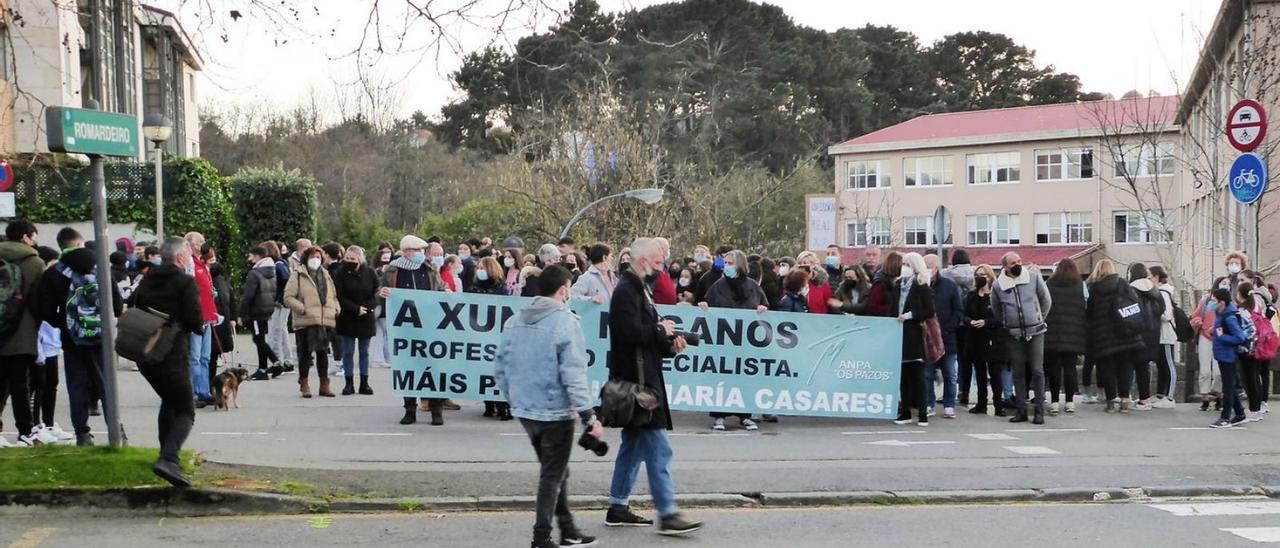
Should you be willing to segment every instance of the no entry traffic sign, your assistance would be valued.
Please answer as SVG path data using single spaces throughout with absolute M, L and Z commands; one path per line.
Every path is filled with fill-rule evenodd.
M 5 159 L 0 159 L 0 192 L 9 192 L 13 186 L 14 180 L 14 174 L 12 168 Z
M 1227 122 L 1227 136 L 1232 146 L 1242 152 L 1250 152 L 1260 145 L 1266 132 L 1266 114 L 1261 104 L 1254 100 L 1247 99 L 1237 102 L 1230 111 Z

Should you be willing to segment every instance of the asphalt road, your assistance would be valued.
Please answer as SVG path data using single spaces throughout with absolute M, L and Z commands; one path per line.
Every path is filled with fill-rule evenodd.
M 852 507 L 790 510 L 696 510 L 689 515 L 706 522 L 706 528 L 688 538 L 670 539 L 657 536 L 652 529 L 605 529 L 601 512 L 580 512 L 576 518 L 584 533 L 601 537 L 600 546 L 633 547 L 667 546 L 739 548 L 757 546 L 841 547 L 873 544 L 887 546 L 997 546 L 1027 543 L 1043 548 L 1097 545 L 1245 547 L 1280 541 L 1280 501 L 1242 501 L 1076 504 Z M 57 515 L 39 517 L 0 517 L 0 545 L 15 548 L 95 546 L 101 548 L 172 545 L 185 546 L 351 546 L 516 547 L 529 546 L 532 513 L 477 513 L 473 514 L 406 514 L 163 519 L 92 518 Z
M 1004 419 L 963 413 L 955 420 L 934 419 L 928 429 L 876 421 L 786 417 L 753 433 L 733 428 L 720 434 L 709 431 L 710 419 L 699 413 L 677 413 L 673 440 L 679 493 L 732 493 L 882 490 L 890 491 L 1069 487 L 1073 488 L 1250 485 L 1280 486 L 1280 415 L 1244 428 L 1213 430 L 1206 427 L 1214 417 L 1190 403 L 1177 408 L 1108 416 L 1098 405 L 1078 405 L 1079 413 L 1048 418 L 1047 425 L 1011 424 Z M 391 394 L 389 369 L 374 369 L 375 396 L 300 399 L 297 395 L 296 374 L 243 385 L 239 408 L 228 411 L 201 410 L 187 447 L 202 453 L 216 471 L 220 462 L 261 477 L 332 485 L 345 492 L 386 496 L 529 495 L 536 476 L 536 461 L 518 421 L 503 422 L 482 418 L 480 402 L 464 402 L 464 410 L 448 413 L 446 426 L 430 427 L 423 412 L 417 425 L 400 426 L 400 400 Z M 137 372 L 121 371 L 122 413 L 132 446 L 155 446 L 155 410 L 159 401 Z M 606 494 L 613 460 L 574 451 L 572 493 Z M 61 426 L 69 429 L 64 393 L 59 405 Z M 240 358 L 249 359 L 248 341 L 240 341 Z M 607 441 L 616 446 L 618 432 L 609 430 Z M 103 431 L 103 421 L 93 417 L 93 430 Z M 636 492 L 646 491 L 643 478 Z

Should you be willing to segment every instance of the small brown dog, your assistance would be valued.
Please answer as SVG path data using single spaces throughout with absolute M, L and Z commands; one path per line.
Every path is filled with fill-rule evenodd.
M 215 409 L 225 409 L 229 411 L 231 406 L 239 409 L 238 400 L 238 394 L 240 386 L 249 375 L 247 369 L 240 367 L 228 369 L 217 376 L 215 383 L 217 388 Z

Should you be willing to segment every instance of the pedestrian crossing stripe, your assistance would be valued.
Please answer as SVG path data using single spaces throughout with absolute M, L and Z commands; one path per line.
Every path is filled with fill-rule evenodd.
M 1215 516 L 1236 516 L 1280 514 L 1280 502 L 1274 501 L 1234 501 L 1232 502 L 1191 503 L 1151 504 L 1148 507 L 1168 512 L 1178 517 Z
M 1262 543 L 1280 543 L 1280 527 L 1255 527 L 1253 528 L 1222 528 L 1221 530 L 1252 541 Z

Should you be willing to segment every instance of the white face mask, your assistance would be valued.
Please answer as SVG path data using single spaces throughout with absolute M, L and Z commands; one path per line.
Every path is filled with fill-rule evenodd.
M 1238 274 L 1242 269 L 1239 263 L 1232 262 L 1228 264 L 1227 268 L 1229 273 L 1233 275 Z
M 901 270 L 901 277 L 905 279 L 914 277 L 915 273 L 913 269 L 909 266 L 904 265 Z
M 506 257 L 503 262 L 506 268 L 510 268 L 514 266 L 515 264 L 515 260 L 509 257 Z
M 790 271 L 790 266 L 784 264 L 778 268 L 778 274 L 781 276 L 786 276 Z
M 307 261 L 307 265 L 309 269 L 314 270 L 318 270 L 321 265 L 321 260 L 317 258 L 312 258 Z

